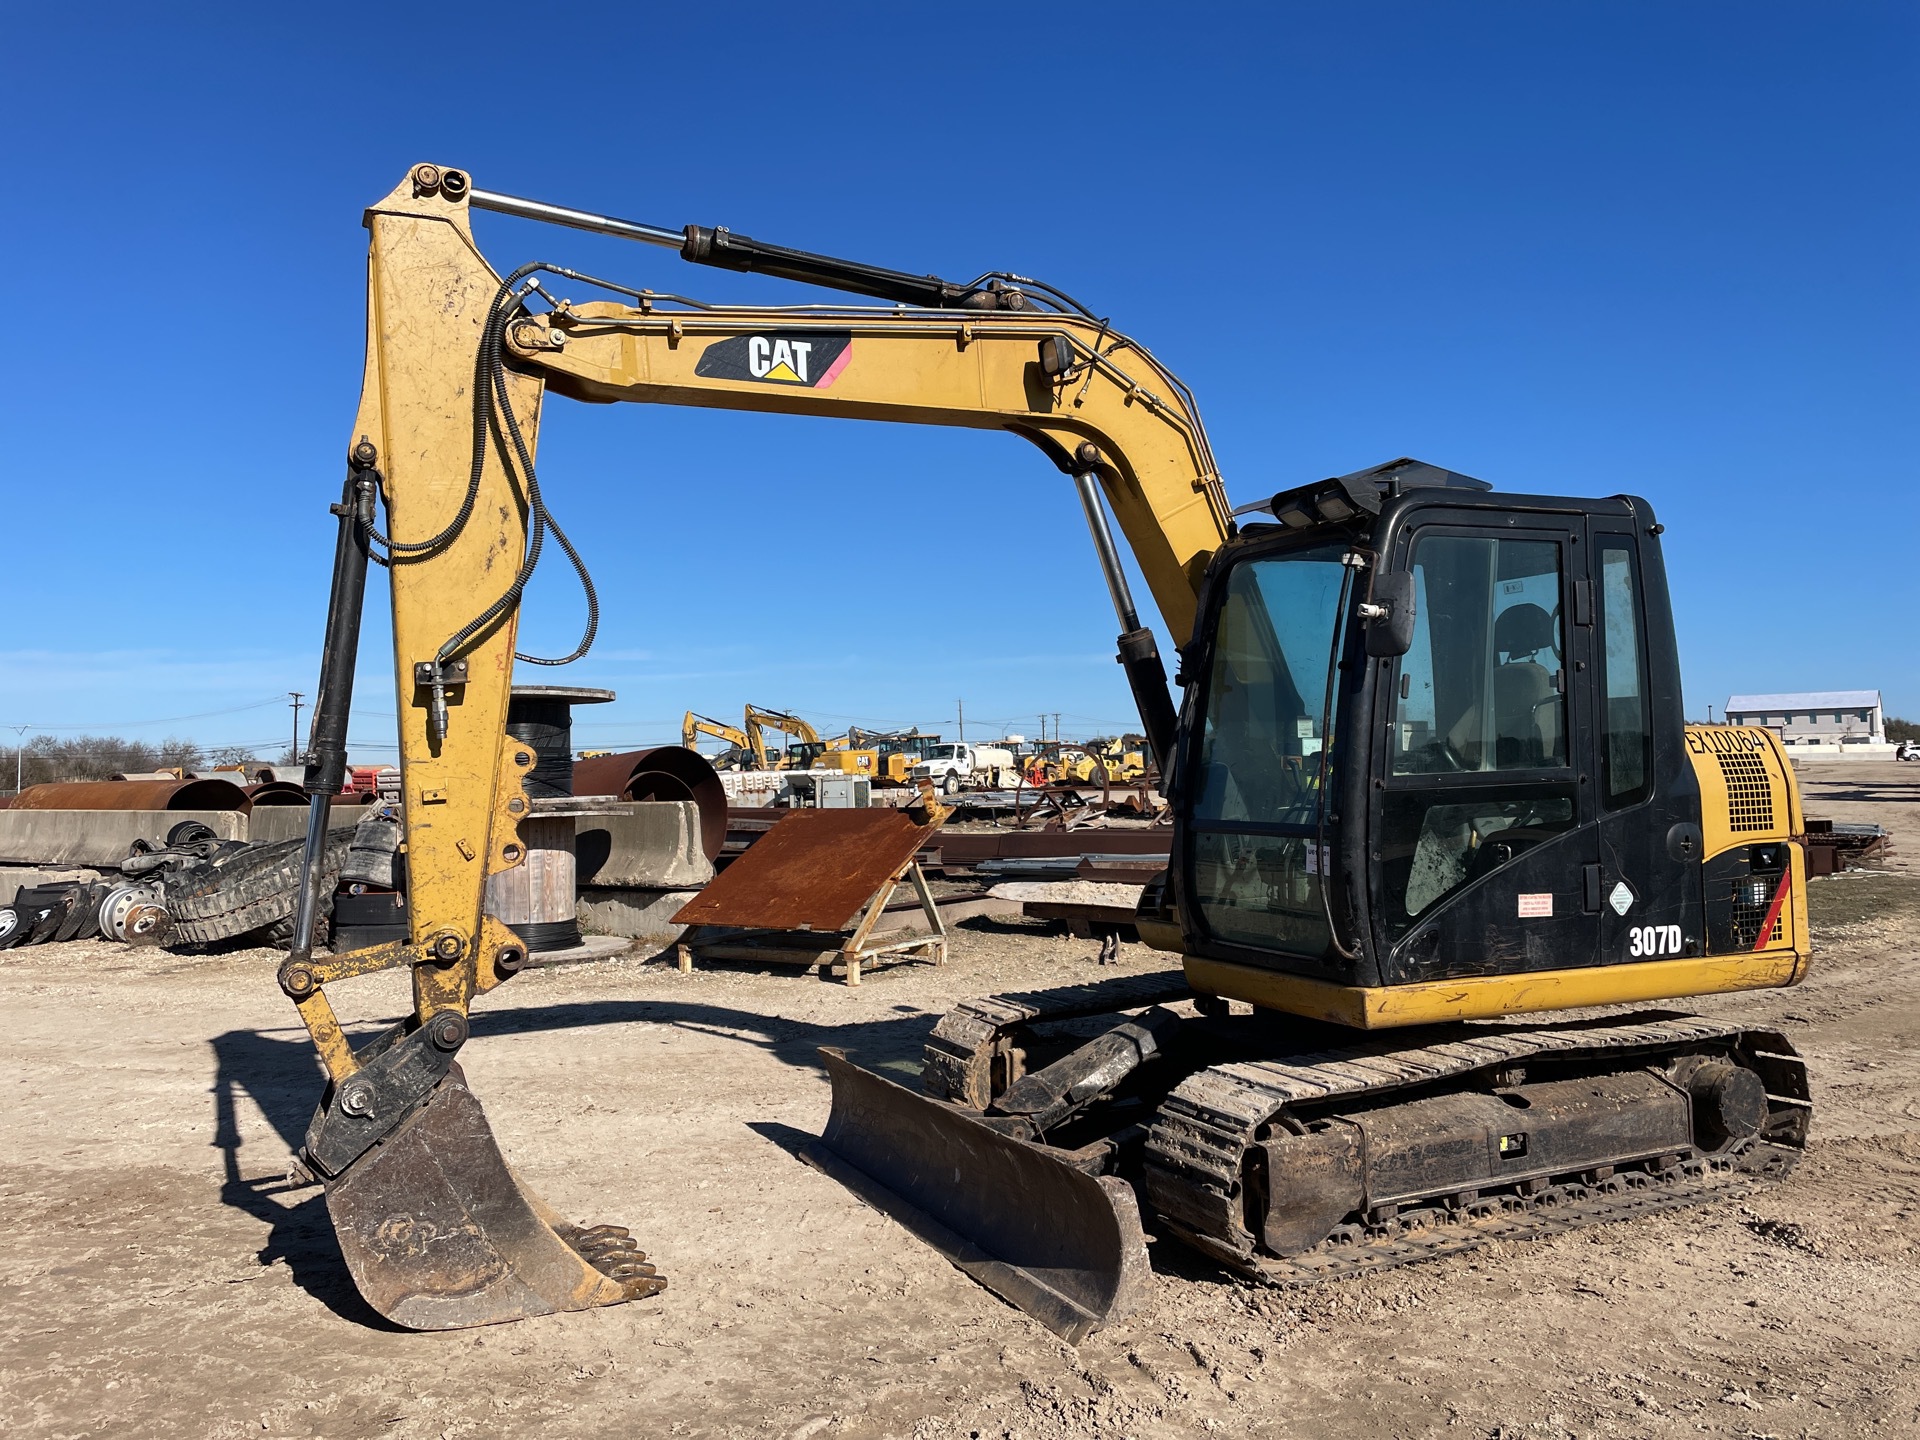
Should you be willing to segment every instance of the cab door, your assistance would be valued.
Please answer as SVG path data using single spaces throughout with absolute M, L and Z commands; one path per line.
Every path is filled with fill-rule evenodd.
M 1589 610 L 1593 640 L 1591 676 L 1595 715 L 1581 768 L 1592 776 L 1600 844 L 1585 879 L 1585 901 L 1598 918 L 1601 961 L 1612 965 L 1704 954 L 1699 800 L 1691 769 L 1679 749 L 1683 731 L 1672 643 L 1663 569 L 1649 529 L 1629 516 L 1594 516 L 1588 520 L 1590 591 L 1579 608 Z
M 1463 510 L 1425 514 L 1396 539 L 1391 564 L 1412 574 L 1415 618 L 1412 646 L 1392 663 L 1384 702 L 1386 743 L 1377 747 L 1371 828 L 1373 859 L 1372 916 L 1383 978 L 1389 984 L 1589 966 L 1600 960 L 1600 926 L 1586 880 L 1601 848 L 1590 767 L 1592 631 L 1575 616 L 1576 597 L 1586 593 L 1585 518 L 1547 513 L 1494 517 Z

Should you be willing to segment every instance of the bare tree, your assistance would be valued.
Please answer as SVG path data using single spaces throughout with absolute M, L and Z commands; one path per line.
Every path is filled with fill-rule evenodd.
M 23 785 L 68 781 L 103 780 L 121 773 L 136 773 L 176 767 L 186 769 L 199 768 L 204 762 L 202 749 L 190 740 L 172 736 L 157 744 L 111 736 L 79 736 L 63 738 L 40 734 L 26 743 L 20 768 Z

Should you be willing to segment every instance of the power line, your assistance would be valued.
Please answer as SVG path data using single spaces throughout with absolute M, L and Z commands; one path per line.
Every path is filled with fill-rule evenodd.
M 267 699 L 226 709 L 187 715 L 133 721 L 93 722 L 82 724 L 51 725 L 33 724 L 25 728 L 42 732 L 63 731 L 67 732 L 108 730 L 178 723 L 235 714 L 284 703 L 283 694 L 277 694 Z

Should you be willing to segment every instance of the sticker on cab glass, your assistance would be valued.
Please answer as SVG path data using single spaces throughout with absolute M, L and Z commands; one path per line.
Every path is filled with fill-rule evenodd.
M 1518 896 L 1518 917 L 1523 918 L 1549 917 L 1553 916 L 1553 894 L 1549 893 L 1523 893 Z
M 841 373 L 851 358 L 851 332 L 776 332 L 737 336 L 710 345 L 701 355 L 694 370 L 698 377 L 749 381 L 812 388 L 828 388 Z

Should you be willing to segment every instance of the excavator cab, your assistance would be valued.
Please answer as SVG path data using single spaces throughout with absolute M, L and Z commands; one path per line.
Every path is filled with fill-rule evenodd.
M 1699 993 L 1709 937 L 1700 786 L 1690 752 L 1657 523 L 1645 501 L 1500 495 L 1458 473 L 1404 460 L 1273 497 L 1218 554 L 1202 592 L 1174 791 L 1178 839 L 1162 906 L 1177 918 L 1189 977 L 1201 991 L 1365 1028 L 1538 1009 L 1554 990 L 1585 1004 L 1581 974 L 1648 960 L 1672 966 L 1638 986 L 1642 998 Z M 1440 1005 L 1416 987 L 1450 984 Z M 1771 958 L 1750 968 L 1773 977 Z
M 1699 868 L 1667 852 L 1666 831 L 1699 826 L 1699 791 L 1686 760 L 1677 667 L 1654 528 L 1645 503 L 1493 496 L 1484 484 L 1433 466 L 1400 461 L 1273 498 L 1220 554 L 1206 585 L 1190 669 L 1196 673 L 1176 789 L 1180 842 L 1172 885 L 1186 952 L 1204 956 L 1266 999 L 1262 975 L 1298 977 L 1354 991 L 1469 974 L 1477 979 L 1590 966 L 1619 951 L 1604 893 L 1620 882 L 1636 893 L 1635 919 L 1663 923 L 1691 915 L 1684 953 L 1700 953 Z

